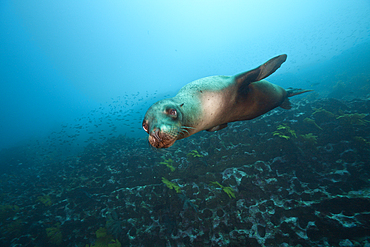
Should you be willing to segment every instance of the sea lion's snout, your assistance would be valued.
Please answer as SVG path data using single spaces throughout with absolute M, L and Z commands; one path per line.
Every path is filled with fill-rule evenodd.
M 167 148 L 173 145 L 173 144 L 176 140 L 176 138 L 170 134 L 161 131 L 158 128 L 154 130 L 149 134 L 148 142 L 155 148 Z
M 156 142 L 162 142 L 162 139 L 160 137 L 159 132 L 160 134 L 159 129 L 157 129 L 153 131 L 150 135 L 151 136 L 155 139 Z

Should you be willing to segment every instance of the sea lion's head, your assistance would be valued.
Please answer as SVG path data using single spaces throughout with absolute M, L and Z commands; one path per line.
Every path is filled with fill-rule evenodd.
M 173 145 L 176 140 L 177 140 L 182 128 L 182 112 L 180 111 L 181 105 L 175 103 L 170 99 L 164 99 L 153 104 L 148 110 L 145 115 L 142 125 L 143 129 L 149 134 L 148 140 L 151 145 L 156 148 L 167 148 Z

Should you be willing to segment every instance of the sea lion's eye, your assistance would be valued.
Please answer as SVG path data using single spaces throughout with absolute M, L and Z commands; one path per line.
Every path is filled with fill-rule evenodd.
M 148 130 L 148 124 L 145 122 L 143 122 L 142 126 L 145 132 L 146 131 L 148 133 L 149 133 Z
M 174 109 L 169 109 L 168 112 L 169 115 L 176 117 L 177 115 L 177 111 Z

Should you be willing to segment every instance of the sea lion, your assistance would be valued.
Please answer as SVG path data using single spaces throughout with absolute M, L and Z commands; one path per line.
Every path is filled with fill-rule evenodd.
M 263 80 L 277 70 L 286 59 L 287 55 L 283 54 L 275 57 L 258 67 L 252 70 L 233 76 L 212 76 L 199 79 L 184 86 L 175 97 L 158 101 L 151 106 L 146 113 L 142 125 L 143 129 L 149 134 L 148 142 L 155 148 L 167 148 L 173 145 L 175 141 L 188 137 L 202 130 L 215 131 L 225 128 L 231 122 L 253 119 L 279 106 L 285 109 L 290 109 L 291 107 L 288 97 L 307 92 L 313 90 L 290 89 L 286 90 L 281 87 Z

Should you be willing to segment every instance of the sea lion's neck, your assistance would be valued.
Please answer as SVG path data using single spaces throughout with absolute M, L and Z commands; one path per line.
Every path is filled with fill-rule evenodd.
M 201 101 L 197 95 L 176 95 L 172 100 L 179 106 L 179 110 L 180 110 L 183 116 L 182 119 L 184 127 L 185 126 L 193 127 L 195 124 L 201 112 L 201 104 L 200 106 Z

